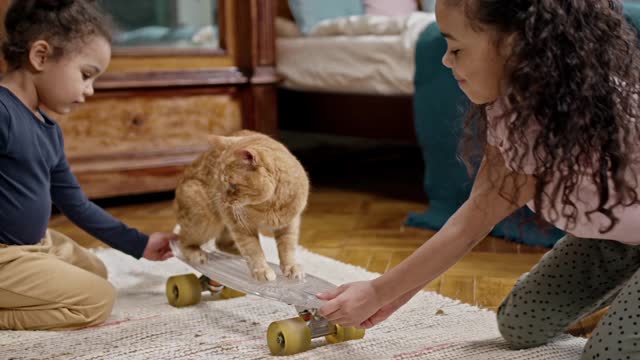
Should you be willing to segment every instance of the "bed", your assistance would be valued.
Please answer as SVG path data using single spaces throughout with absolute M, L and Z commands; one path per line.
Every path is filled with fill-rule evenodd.
M 279 5 L 276 48 L 277 52 L 277 70 L 282 79 L 278 94 L 279 122 L 282 129 L 397 140 L 415 142 L 415 131 L 413 121 L 413 104 L 415 61 L 415 44 L 421 31 L 436 20 L 434 13 L 416 12 L 409 15 L 392 17 L 367 15 L 325 20 L 319 24 L 308 34 L 296 33 L 286 1 L 281 0 Z M 287 31 L 286 26 L 293 30 Z

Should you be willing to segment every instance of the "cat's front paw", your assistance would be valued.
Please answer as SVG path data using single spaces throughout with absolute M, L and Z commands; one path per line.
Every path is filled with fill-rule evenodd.
M 273 281 L 276 279 L 276 275 L 272 268 L 267 265 L 259 267 L 254 267 L 252 270 L 253 275 L 256 280 L 261 281 Z
M 281 266 L 281 270 L 284 276 L 289 279 L 295 279 L 299 280 L 304 279 L 304 272 L 303 267 L 299 264 L 294 264 L 290 265 L 283 265 Z
M 202 250 L 200 248 L 192 247 L 184 247 L 186 248 L 182 249 L 183 254 L 188 261 L 192 263 L 200 264 L 204 264 L 206 263 L 208 258 L 206 253 Z

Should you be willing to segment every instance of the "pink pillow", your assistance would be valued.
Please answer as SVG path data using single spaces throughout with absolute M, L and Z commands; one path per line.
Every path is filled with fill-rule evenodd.
M 367 15 L 382 15 L 391 16 L 404 15 L 408 15 L 418 10 L 416 0 L 365 0 L 363 1 Z

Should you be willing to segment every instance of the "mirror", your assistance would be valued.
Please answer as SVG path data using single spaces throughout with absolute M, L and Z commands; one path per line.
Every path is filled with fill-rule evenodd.
M 115 27 L 113 43 L 114 50 L 123 49 L 149 48 L 173 50 L 186 49 L 219 49 L 218 14 L 218 7 L 217 0 L 100 0 L 102 7 L 112 16 Z

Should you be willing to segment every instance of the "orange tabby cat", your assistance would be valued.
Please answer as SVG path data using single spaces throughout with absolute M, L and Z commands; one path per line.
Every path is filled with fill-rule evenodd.
M 304 274 L 301 266 L 295 262 L 295 254 L 298 241 L 301 215 L 306 206 L 309 192 L 309 181 L 305 170 L 296 158 L 282 144 L 264 134 L 243 130 L 227 137 L 210 135 L 211 148 L 197 159 L 187 168 L 176 190 L 177 221 L 180 226 L 180 244 L 182 252 L 191 261 L 204 262 L 206 257 L 200 246 L 215 237 L 218 248 L 235 247 L 246 260 L 255 279 L 271 281 L 277 277 L 267 263 L 259 241 L 259 232 L 272 231 L 276 240 L 282 273 L 289 278 L 302 278 Z

